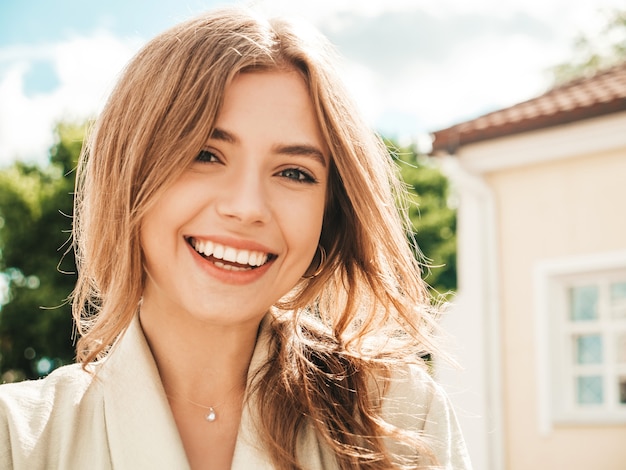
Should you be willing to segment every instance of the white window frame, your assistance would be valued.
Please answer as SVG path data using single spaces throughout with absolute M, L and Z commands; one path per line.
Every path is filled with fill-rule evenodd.
M 569 286 L 596 283 L 605 284 L 626 275 L 626 251 L 613 252 L 541 261 L 535 265 L 534 279 L 535 301 L 535 318 L 537 342 L 537 379 L 539 398 L 539 415 L 540 431 L 544 434 L 549 434 L 555 425 L 590 424 L 604 425 L 626 423 L 626 405 L 616 404 L 616 387 L 608 383 L 607 377 L 614 376 L 618 373 L 626 373 L 626 366 L 606 361 L 614 349 L 610 339 L 615 322 L 607 318 L 595 324 L 575 324 L 564 321 L 564 315 L 556 312 L 564 312 L 567 307 L 567 291 Z M 603 405 L 576 406 L 575 388 L 572 380 L 577 366 L 572 362 L 573 354 L 571 343 L 567 339 L 566 331 L 581 333 L 595 331 L 605 332 L 609 343 L 604 345 L 604 354 L 605 362 L 600 366 L 583 366 L 601 369 L 604 380 L 605 399 Z

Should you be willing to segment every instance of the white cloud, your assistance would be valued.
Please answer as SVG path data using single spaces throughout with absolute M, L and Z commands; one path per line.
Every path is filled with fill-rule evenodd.
M 348 86 L 372 122 L 386 134 L 411 135 L 434 130 L 499 106 L 505 106 L 542 92 L 546 85 L 545 77 L 542 71 L 559 59 L 566 49 L 556 42 L 548 27 L 525 16 L 513 16 L 501 21 L 475 14 L 438 18 L 429 13 L 408 11 L 389 13 L 373 18 L 365 18 L 358 14 L 344 16 L 350 26 L 327 32 L 341 48 L 349 64 L 345 78 Z M 417 31 L 407 31 L 413 24 Z M 476 23 L 467 25 L 472 20 Z
M 582 2 L 573 4 L 566 0 L 515 0 L 504 3 L 497 0 L 445 0 L 430 2 L 416 0 L 411 6 L 382 11 L 373 15 L 363 15 L 361 10 L 338 13 L 321 19 L 319 25 L 340 47 L 348 61 L 360 64 L 361 75 L 368 77 L 367 82 L 360 82 L 357 73 L 346 76 L 349 87 L 381 128 L 389 128 L 381 119 L 396 125 L 398 134 L 432 131 L 498 108 L 531 98 L 543 92 L 549 84 L 547 69 L 569 58 L 574 38 L 581 32 L 591 33 L 601 22 L 601 7 L 619 6 L 619 0 L 602 0 L 593 4 Z M 377 96 L 374 108 L 368 109 L 368 96 Z M 389 118 L 395 114 L 399 119 Z
M 83 120 L 99 111 L 119 72 L 140 44 L 137 39 L 121 40 L 105 32 L 98 32 L 88 37 L 75 37 L 55 44 L 6 48 L 0 51 L 0 66 L 4 73 L 0 74 L 0 157 L 0 165 L 5 165 L 16 158 L 31 161 L 44 161 L 47 156 L 47 150 L 53 142 L 52 130 L 55 123 L 60 120 Z M 59 84 L 51 93 L 26 94 L 24 80 L 30 66 L 34 60 L 46 60 L 52 62 Z
M 317 22 L 339 11 L 358 11 L 361 15 L 374 16 L 384 11 L 388 11 L 412 7 L 416 7 L 420 2 L 415 0 L 360 0 L 356 2 L 353 0 L 327 0 L 305 1 L 281 0 L 257 0 L 249 3 L 254 9 L 268 15 L 300 17 L 306 19 L 311 22 Z M 430 2 L 421 2 L 427 4 Z
M 345 81 L 369 122 L 385 132 L 396 128 L 399 135 L 432 131 L 490 110 L 530 98 L 544 90 L 546 82 L 543 70 L 568 57 L 573 38 L 580 31 L 595 32 L 601 22 L 600 7 L 619 6 L 624 0 L 599 0 L 595 2 L 572 2 L 568 0 L 441 0 L 434 2 L 427 0 L 319 0 L 315 2 L 295 2 L 291 0 L 262 0 L 255 2 L 256 8 L 272 15 L 282 14 L 298 16 L 316 24 L 340 45 L 344 58 Z M 0 49 L 0 166 L 15 158 L 44 160 L 52 140 L 52 125 L 59 119 L 80 119 L 96 113 L 101 107 L 119 72 L 143 41 L 137 38 L 120 39 L 102 30 L 87 37 L 75 37 L 43 46 L 18 46 Z M 25 92 L 24 83 L 31 64 L 39 59 L 52 62 L 60 84 L 53 92 L 34 95 Z

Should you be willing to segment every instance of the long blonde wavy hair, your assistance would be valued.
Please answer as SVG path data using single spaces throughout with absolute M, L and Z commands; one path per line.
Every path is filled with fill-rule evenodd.
M 251 391 L 258 397 L 260 434 L 277 469 L 301 468 L 295 445 L 307 422 L 334 453 L 340 468 L 388 469 L 406 467 L 382 442 L 388 437 L 410 446 L 415 452 L 414 462 L 404 462 L 409 469 L 433 460 L 433 454 L 420 436 L 399 430 L 382 419 L 379 400 L 371 392 L 372 379 L 384 384 L 392 368 L 408 361 L 421 363 L 420 355 L 436 353 L 431 336 L 433 320 L 429 297 L 406 235 L 411 232 L 404 204 L 404 191 L 393 162 L 381 140 L 364 124 L 337 76 L 333 49 L 324 38 L 282 20 L 265 21 L 244 10 L 215 11 L 174 27 L 149 42 L 127 66 L 92 131 L 78 165 L 73 234 L 79 277 L 73 296 L 73 311 L 79 334 L 76 357 L 85 365 L 104 356 L 137 312 L 145 280 L 139 232 L 143 217 L 159 196 L 192 162 L 210 135 L 222 103 L 224 91 L 238 73 L 268 70 L 298 70 L 307 84 L 321 130 L 331 152 L 330 182 L 320 243 L 328 255 L 319 275 L 304 279 L 273 307 L 271 359 L 257 376 Z

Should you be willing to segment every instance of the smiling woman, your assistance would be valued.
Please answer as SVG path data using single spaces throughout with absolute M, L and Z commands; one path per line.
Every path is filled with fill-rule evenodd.
M 112 468 L 313 469 L 470 468 L 464 444 L 447 398 L 429 375 L 423 356 L 440 354 L 433 340 L 434 312 L 406 237 L 407 215 L 395 208 L 403 193 L 392 162 L 380 140 L 363 124 L 337 78 L 327 42 L 282 20 L 263 20 L 241 10 L 219 10 L 182 24 L 156 37 L 131 61 L 96 123 L 78 168 L 74 230 L 79 276 L 72 303 L 80 337 L 77 348 L 79 364 L 58 369 L 42 381 L 0 386 L 0 458 L 3 468 Z

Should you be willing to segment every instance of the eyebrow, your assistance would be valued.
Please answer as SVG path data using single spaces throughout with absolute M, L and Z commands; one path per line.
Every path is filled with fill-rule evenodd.
M 279 144 L 272 147 L 272 151 L 278 154 L 294 156 L 303 156 L 310 157 L 319 163 L 325 168 L 327 167 L 326 159 L 322 151 L 314 145 L 304 144 Z M 232 144 L 236 144 L 240 143 L 240 139 L 232 133 L 219 128 L 214 128 L 210 137 L 211 139 L 226 142 Z
M 295 156 L 303 156 L 310 157 L 314 160 L 321 164 L 325 169 L 327 165 L 326 160 L 322 152 L 316 147 L 311 145 L 303 144 L 296 144 L 294 145 L 278 145 L 272 148 L 274 151 L 279 154 Z
M 214 140 L 222 141 L 233 144 L 239 143 L 239 139 L 232 134 L 222 129 L 214 128 L 211 133 L 210 138 Z

